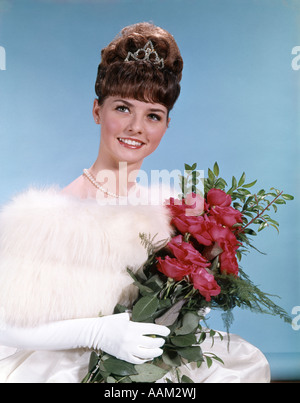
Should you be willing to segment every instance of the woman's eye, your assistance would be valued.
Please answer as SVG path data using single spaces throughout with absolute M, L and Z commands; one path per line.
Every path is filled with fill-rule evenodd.
M 151 114 L 147 116 L 152 120 L 156 121 L 160 121 L 161 119 L 161 117 L 159 115 L 155 114 Z
M 129 108 L 127 106 L 121 105 L 119 106 L 117 106 L 116 109 L 117 111 L 124 112 L 129 112 Z

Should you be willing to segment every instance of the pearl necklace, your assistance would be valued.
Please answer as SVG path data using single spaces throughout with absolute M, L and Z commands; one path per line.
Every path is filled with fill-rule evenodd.
M 124 199 L 128 197 L 126 196 L 121 196 L 114 193 L 110 192 L 106 189 L 101 186 L 96 180 L 94 176 L 90 173 L 88 169 L 84 169 L 83 171 L 83 175 L 98 189 L 108 196 L 110 196 L 114 198 L 120 198 L 120 199 L 124 198 Z

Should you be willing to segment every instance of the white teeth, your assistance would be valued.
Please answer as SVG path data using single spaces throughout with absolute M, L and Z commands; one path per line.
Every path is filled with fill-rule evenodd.
M 143 143 L 132 140 L 119 138 L 119 142 L 120 141 L 126 144 L 134 146 L 141 146 Z

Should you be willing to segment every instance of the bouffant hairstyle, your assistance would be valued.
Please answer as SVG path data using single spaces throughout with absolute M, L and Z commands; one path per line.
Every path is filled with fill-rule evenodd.
M 180 82 L 182 77 L 183 61 L 177 45 L 172 35 L 168 32 L 161 28 L 149 23 L 139 23 L 124 28 L 118 36 L 106 47 L 102 50 L 101 54 L 102 58 L 99 66 L 95 88 L 99 104 L 102 105 L 106 98 L 110 96 L 119 96 L 123 98 L 130 98 L 145 102 L 158 103 L 163 105 L 170 111 L 173 107 L 180 93 Z M 144 47 L 150 40 L 158 56 L 163 59 L 163 69 L 150 60 L 134 60 L 125 61 L 130 51 L 133 54 Z

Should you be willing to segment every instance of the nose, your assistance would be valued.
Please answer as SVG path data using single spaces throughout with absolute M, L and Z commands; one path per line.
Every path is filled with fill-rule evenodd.
M 130 120 L 128 123 L 127 129 L 128 133 L 132 135 L 143 134 L 144 128 L 143 121 L 142 117 L 135 114 L 136 115 L 132 115 Z

